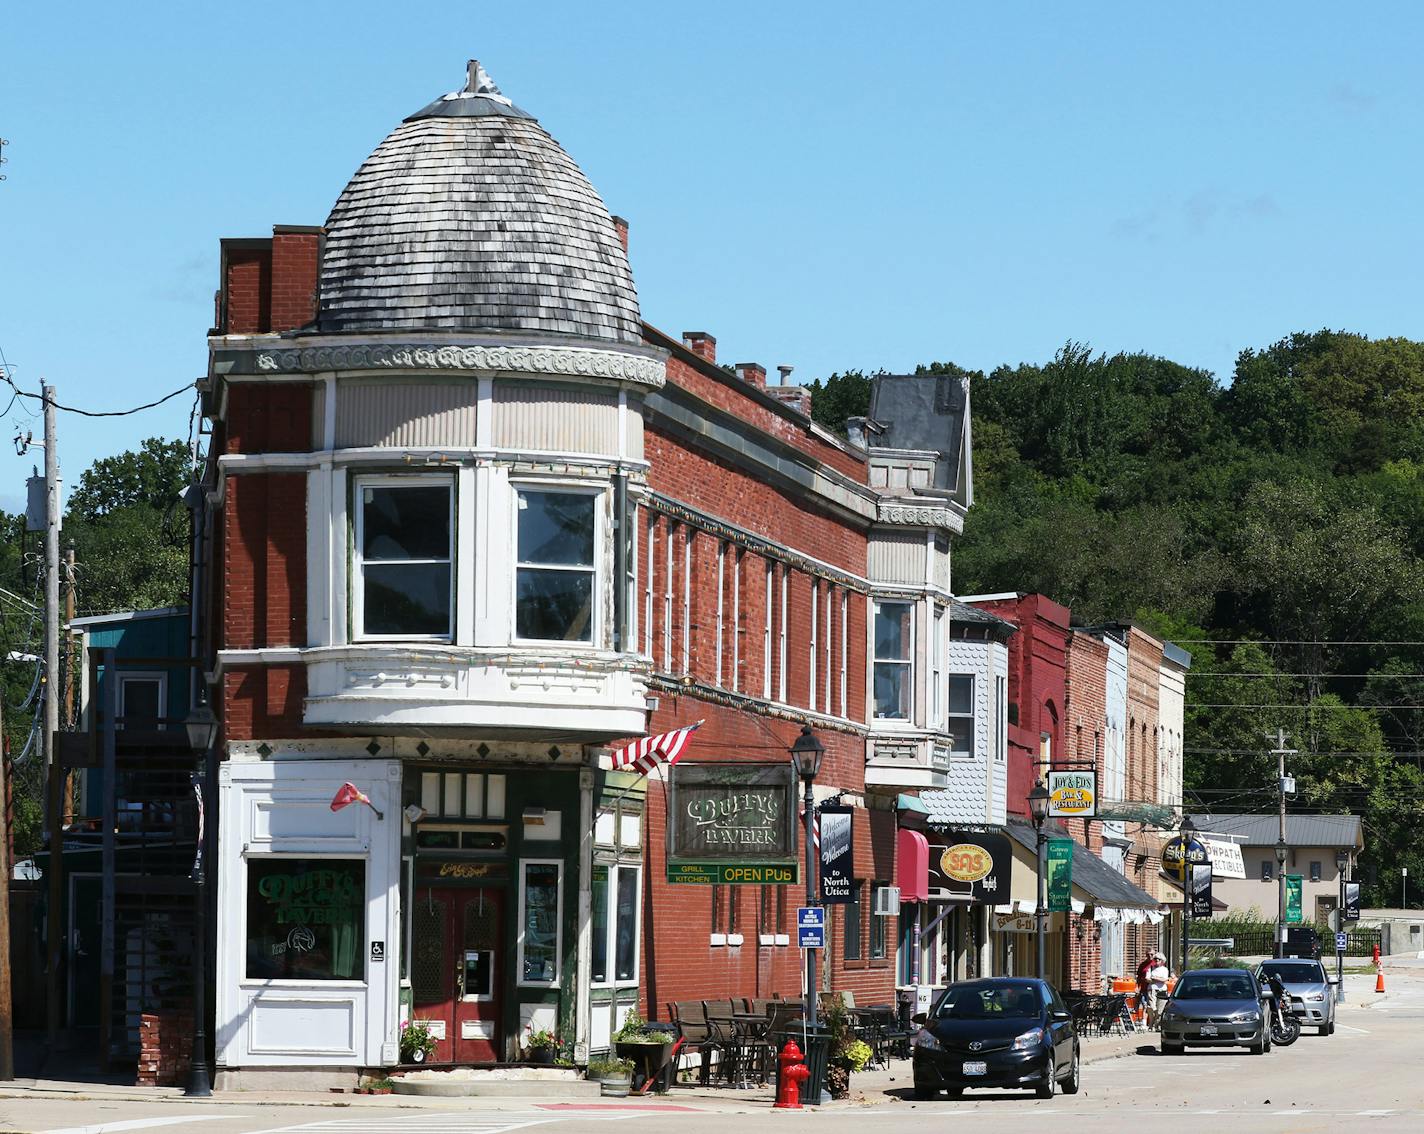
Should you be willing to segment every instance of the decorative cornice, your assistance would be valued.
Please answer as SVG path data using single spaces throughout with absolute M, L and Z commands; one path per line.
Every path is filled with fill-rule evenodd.
M 306 373 L 352 370 L 448 370 L 492 374 L 513 372 L 626 381 L 656 389 L 665 383 L 665 364 L 662 359 L 610 350 L 542 345 L 465 345 L 399 343 L 335 345 L 257 351 L 256 367 L 259 372 Z
M 881 523 L 895 525 L 940 527 L 958 533 L 962 528 L 962 521 L 953 510 L 943 507 L 882 502 L 879 507 L 877 519 Z

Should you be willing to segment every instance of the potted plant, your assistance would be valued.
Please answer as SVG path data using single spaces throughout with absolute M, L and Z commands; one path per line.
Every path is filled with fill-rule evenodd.
M 553 1064 L 558 1041 L 557 1036 L 554 1032 L 544 1029 L 536 1029 L 531 1027 L 525 1045 L 528 1061 L 537 1064 L 549 1065 Z
M 400 1058 L 403 1063 L 423 1064 L 429 1061 L 435 1052 L 436 1041 L 425 1021 L 410 1021 L 404 1025 L 400 1032 L 399 1041 Z
M 587 1076 L 590 1080 L 598 1080 L 601 1084 L 601 1095 L 609 1097 L 626 1097 L 630 1092 L 633 1064 L 631 1060 L 620 1058 L 605 1058 L 589 1061 Z
M 826 1080 L 827 1089 L 833 1098 L 845 1098 L 849 1093 L 850 1074 L 863 1070 L 871 1058 L 872 1050 L 868 1044 L 853 1037 L 833 1050 L 829 1059 Z
M 635 1009 L 629 1012 L 620 1028 L 613 1035 L 615 1055 L 630 1061 L 647 1078 L 655 1078 L 669 1058 L 672 1036 L 666 1032 L 648 1030 L 646 1022 Z
M 390 1095 L 393 1090 L 393 1082 L 388 1078 L 381 1078 L 375 1080 L 369 1081 L 367 1085 L 367 1093 L 374 1095 Z

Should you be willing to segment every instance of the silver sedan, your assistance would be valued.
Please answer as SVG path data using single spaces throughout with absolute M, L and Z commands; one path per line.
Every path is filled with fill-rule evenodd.
M 1271 1047 L 1261 988 L 1254 974 L 1244 969 L 1201 969 L 1181 975 L 1161 1017 L 1161 1050 L 1164 1055 L 1181 1055 L 1186 1046 L 1247 1046 L 1253 1054 L 1265 1054 Z

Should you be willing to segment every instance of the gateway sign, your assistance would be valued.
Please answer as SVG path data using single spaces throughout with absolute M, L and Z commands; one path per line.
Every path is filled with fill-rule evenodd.
M 669 790 L 667 842 L 667 873 L 669 881 L 712 881 L 758 883 L 796 880 L 794 772 L 790 764 L 714 763 L 672 766 Z M 701 867 L 715 864 L 717 878 L 708 877 L 709 871 L 687 869 L 690 865 Z M 723 867 L 755 868 L 744 871 L 723 871 Z

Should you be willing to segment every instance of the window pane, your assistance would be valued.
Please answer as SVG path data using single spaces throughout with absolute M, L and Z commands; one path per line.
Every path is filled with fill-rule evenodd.
M 844 960 L 860 960 L 862 954 L 861 931 L 861 895 L 862 883 L 854 880 L 851 887 L 851 902 L 843 906 L 844 916 Z
M 592 973 L 591 978 L 594 983 L 603 983 L 608 981 L 608 882 L 609 868 L 605 866 L 594 866 L 592 874 L 591 890 L 592 908 Z
M 595 497 L 589 494 L 545 491 L 528 491 L 519 493 L 518 528 L 518 557 L 520 562 L 532 563 L 593 566 L 594 562 Z
M 450 555 L 450 488 L 446 485 L 428 485 L 413 486 L 365 486 L 362 491 L 362 557 L 367 560 L 449 559 Z
M 636 869 L 624 867 L 618 870 L 617 905 L 616 976 L 619 981 L 633 980 L 636 970 L 638 873 Z
M 162 715 L 160 704 L 160 681 L 155 678 L 120 678 L 120 694 L 121 702 L 119 713 L 127 727 L 157 727 L 158 718 Z
M 874 959 L 886 958 L 887 949 L 887 928 L 888 918 L 876 915 L 875 911 L 878 895 L 886 889 L 885 884 L 874 884 L 871 889 L 872 897 L 872 907 L 870 921 L 870 956 Z
M 490 774 L 487 779 L 486 804 L 486 818 L 504 818 L 505 808 L 505 776 L 501 774 Z
M 973 708 L 974 679 L 972 675 L 949 675 L 949 711 L 953 714 L 973 715 Z
M 877 605 L 875 617 L 875 658 L 880 659 L 908 659 L 910 655 L 911 635 L 911 605 L 902 603 L 885 603 Z
M 248 861 L 246 976 L 250 979 L 356 980 L 364 978 L 365 864 L 362 860 L 253 858 Z
M 558 867 L 553 864 L 525 864 L 524 874 L 523 969 L 521 979 L 526 981 L 552 982 L 558 979 Z
M 363 631 L 368 634 L 401 634 L 448 635 L 450 631 L 450 563 L 428 564 L 394 563 L 378 564 L 366 563 L 363 568 L 365 587 L 363 618 Z
M 592 605 L 594 575 L 588 572 L 519 568 L 517 577 L 516 632 L 519 638 L 572 641 L 590 641 L 592 636 Z
M 911 697 L 910 666 L 898 663 L 875 663 L 874 670 L 875 709 L 877 718 L 909 719 Z

